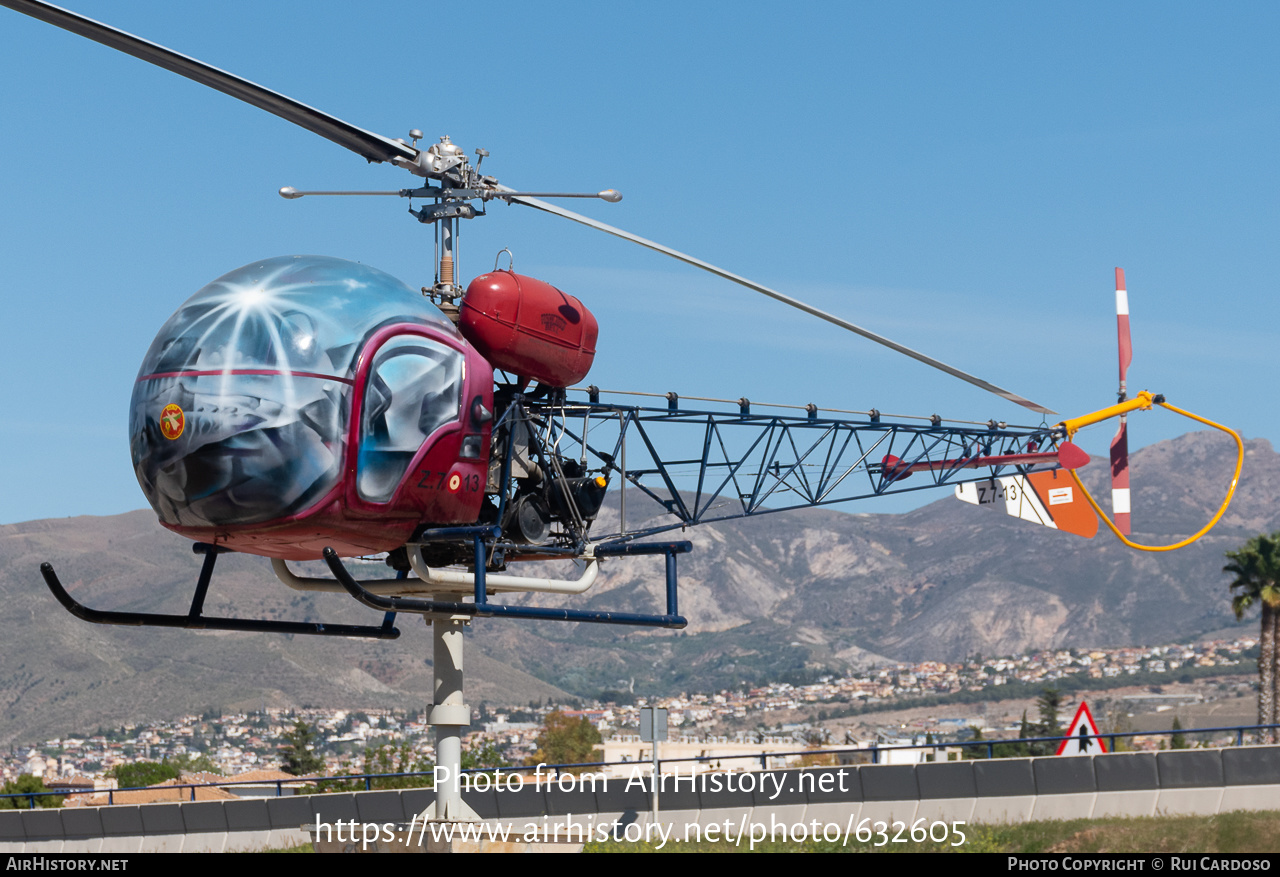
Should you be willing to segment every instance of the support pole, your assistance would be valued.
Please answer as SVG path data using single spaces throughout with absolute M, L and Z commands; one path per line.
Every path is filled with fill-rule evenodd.
M 463 730 L 470 722 L 470 707 L 464 702 L 463 633 L 467 618 L 460 616 L 436 617 L 431 621 L 433 641 L 434 701 L 428 716 L 428 723 L 436 728 L 436 766 L 447 771 L 447 781 L 436 784 L 436 800 L 424 814 L 424 819 L 454 821 L 477 821 L 481 818 L 461 799 L 461 741 Z
M 660 807 L 659 802 L 659 798 L 661 786 L 660 777 L 660 764 L 658 750 L 660 743 L 656 736 L 652 744 L 653 785 L 652 808 L 652 821 L 654 825 L 658 824 Z
M 645 707 L 640 710 L 640 735 L 642 742 L 650 742 L 652 746 L 651 754 L 652 762 L 652 823 L 657 824 L 659 818 L 661 782 L 659 744 L 667 740 L 668 710 L 664 708 Z

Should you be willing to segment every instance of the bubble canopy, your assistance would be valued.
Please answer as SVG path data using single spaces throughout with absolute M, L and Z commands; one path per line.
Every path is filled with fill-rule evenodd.
M 361 351 L 377 330 L 399 323 L 433 327 L 454 336 L 452 323 L 424 297 L 392 276 L 365 265 L 323 256 L 289 256 L 257 261 L 218 278 L 187 300 L 159 331 L 140 368 L 130 407 L 130 449 L 138 481 L 163 523 L 185 527 L 255 523 L 294 514 L 323 496 L 340 482 L 352 385 Z
M 255 262 L 220 277 L 189 298 L 162 327 L 143 361 L 138 377 L 177 370 L 213 370 L 263 368 L 305 371 L 352 377 L 360 342 L 378 328 L 396 321 L 452 327 L 447 318 L 424 297 L 391 275 L 361 264 L 324 256 L 289 256 Z

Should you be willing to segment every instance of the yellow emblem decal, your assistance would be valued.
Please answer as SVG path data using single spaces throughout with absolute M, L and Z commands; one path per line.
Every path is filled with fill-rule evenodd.
M 160 428 L 162 433 L 167 439 L 174 440 L 182 435 L 185 425 L 185 416 L 181 408 L 175 404 L 168 404 L 162 411 L 160 417 Z
M 448 484 L 448 489 L 452 492 L 457 492 L 461 483 L 461 479 L 459 474 L 455 473 L 450 477 Z

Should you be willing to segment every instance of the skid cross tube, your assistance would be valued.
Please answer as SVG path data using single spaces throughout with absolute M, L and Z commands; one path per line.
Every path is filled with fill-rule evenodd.
M 401 632 L 393 626 L 394 613 L 387 613 L 381 626 L 373 626 L 208 617 L 201 614 L 218 553 L 227 549 L 198 542 L 192 547 L 196 554 L 204 554 L 204 559 L 188 615 L 182 615 L 96 610 L 85 606 L 71 597 L 48 562 L 41 564 L 42 576 L 53 595 L 70 613 L 85 621 L 98 624 L 133 626 L 149 626 L 188 629 L 278 633 L 396 640 Z
M 676 555 L 692 551 L 692 544 L 687 541 L 642 544 L 618 543 L 595 546 L 595 557 L 650 555 L 664 555 L 666 559 L 666 613 L 662 615 L 502 605 L 489 602 L 485 586 L 484 539 L 496 532 L 494 527 L 451 528 L 452 535 L 471 535 L 475 544 L 474 602 L 380 596 L 369 592 L 352 577 L 331 547 L 324 550 L 324 558 L 334 576 L 353 597 L 366 606 L 389 613 L 407 612 L 429 616 L 461 616 L 549 620 L 682 629 L 687 626 L 687 619 L 678 614 L 678 595 Z

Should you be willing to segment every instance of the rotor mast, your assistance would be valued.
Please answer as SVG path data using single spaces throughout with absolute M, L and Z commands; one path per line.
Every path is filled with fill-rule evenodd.
M 392 141 L 416 152 L 415 160 L 390 159 L 394 163 L 430 180 L 438 180 L 440 185 L 390 191 L 300 191 L 289 186 L 279 190 L 282 197 L 294 199 L 309 195 L 381 195 L 430 199 L 430 203 L 416 209 L 411 205 L 408 212 L 422 223 L 435 225 L 435 283 L 422 291 L 456 323 L 458 301 L 466 290 L 457 282 L 461 275 L 458 263 L 460 220 L 485 215 L 485 210 L 471 203 L 478 200 L 481 205 L 494 198 L 511 202 L 523 197 L 564 198 L 598 198 L 611 202 L 621 201 L 622 195 L 612 188 L 596 193 L 517 192 L 499 184 L 495 177 L 481 174 L 479 168 L 488 151 L 482 148 L 476 149 L 477 161 L 472 165 L 461 147 L 453 143 L 448 135 L 440 136 L 438 142 L 423 150 L 418 150 L 417 145 L 423 134 L 418 128 L 408 132 L 413 144 L 400 140 Z

